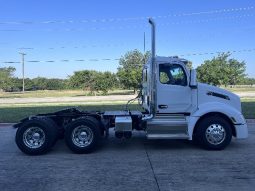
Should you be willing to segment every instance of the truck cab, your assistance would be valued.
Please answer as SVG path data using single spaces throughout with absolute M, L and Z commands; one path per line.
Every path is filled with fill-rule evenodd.
M 157 96 L 157 113 L 169 113 L 182 114 L 189 113 L 197 109 L 197 87 L 190 87 L 190 71 L 186 65 L 187 61 L 183 59 L 179 59 L 178 57 L 156 57 L 156 88 Z M 150 71 L 150 67 L 151 61 L 149 61 L 145 66 L 144 64 L 143 73 L 142 90 L 143 108 L 149 111 L 150 107 L 150 96 L 153 83 L 148 74 Z
M 154 116 L 147 120 L 147 128 L 146 130 L 148 139 L 182 139 L 195 140 L 206 146 L 206 148 L 217 149 L 221 149 L 228 145 L 232 136 L 239 138 L 247 138 L 248 132 L 246 122 L 241 112 L 241 105 L 240 98 L 236 95 L 226 90 L 213 86 L 207 84 L 197 83 L 195 70 L 190 70 L 187 66 L 188 61 L 177 57 L 163 57 L 156 56 L 153 63 L 152 58 L 143 66 L 142 95 L 142 107 L 149 113 Z M 153 64 L 155 65 L 155 72 L 152 71 Z M 155 75 L 155 81 L 153 78 L 153 72 Z M 153 113 L 153 105 L 155 109 Z

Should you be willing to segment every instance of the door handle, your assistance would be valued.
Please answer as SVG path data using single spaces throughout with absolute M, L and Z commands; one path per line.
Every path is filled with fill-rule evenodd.
M 169 107 L 166 105 L 159 105 L 157 106 L 161 109 L 167 109 Z

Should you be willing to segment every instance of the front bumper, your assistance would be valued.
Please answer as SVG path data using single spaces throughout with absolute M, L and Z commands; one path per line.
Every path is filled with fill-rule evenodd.
M 234 125 L 236 132 L 236 138 L 239 139 L 244 139 L 248 137 L 248 130 L 247 123 L 243 124 Z

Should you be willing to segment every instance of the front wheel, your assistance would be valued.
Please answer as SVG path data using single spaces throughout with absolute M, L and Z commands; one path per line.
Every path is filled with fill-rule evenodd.
M 231 126 L 229 122 L 223 118 L 219 116 L 211 116 L 203 119 L 199 122 L 195 136 L 195 141 L 200 144 L 200 145 L 206 149 L 211 150 L 222 150 L 227 146 L 228 146 L 231 141 L 232 137 L 232 133 Z

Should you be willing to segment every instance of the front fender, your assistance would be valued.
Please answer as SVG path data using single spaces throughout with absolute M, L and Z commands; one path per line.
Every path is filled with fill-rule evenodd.
M 217 102 L 209 102 L 211 103 L 206 103 L 199 105 L 198 110 L 194 113 L 191 115 L 195 117 L 200 117 L 208 113 L 215 112 L 221 113 L 224 114 L 229 117 L 229 118 L 235 125 L 238 124 L 245 124 L 246 122 L 246 121 L 243 116 L 241 112 L 236 109 L 235 108 L 223 103 Z
M 217 102 L 209 102 L 211 103 L 206 103 L 199 105 L 198 110 L 196 111 L 190 116 L 189 121 L 189 131 L 190 139 L 192 139 L 192 137 L 193 131 L 196 124 L 199 119 L 206 114 L 211 113 L 221 113 L 227 116 L 233 123 L 236 130 L 236 137 L 239 138 L 246 138 L 248 135 L 248 131 L 245 118 L 243 116 L 241 112 L 234 108 L 226 104 Z M 241 127 L 243 128 L 238 128 Z

